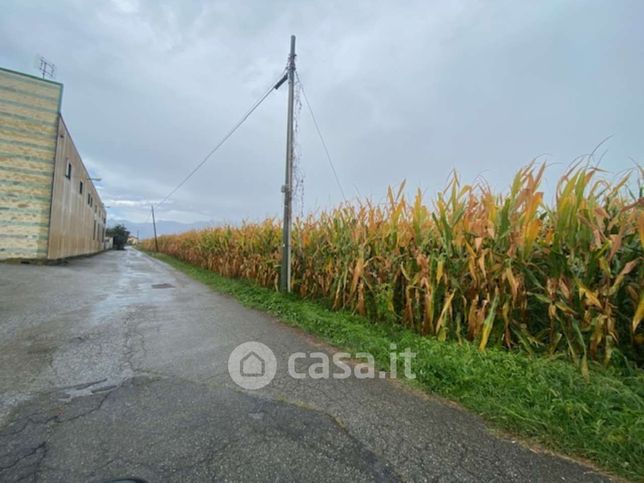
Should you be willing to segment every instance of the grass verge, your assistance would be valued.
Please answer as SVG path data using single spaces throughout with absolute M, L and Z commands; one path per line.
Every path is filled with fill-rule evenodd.
M 644 371 L 639 370 L 629 375 L 598 367 L 592 368 L 589 382 L 585 381 L 578 369 L 566 361 L 490 349 L 480 353 L 473 345 L 438 341 L 420 336 L 401 327 L 376 323 L 346 312 L 332 311 L 318 303 L 279 293 L 243 280 L 228 279 L 163 254 L 149 254 L 218 291 L 232 296 L 244 305 L 265 311 L 292 325 L 299 327 L 335 346 L 353 353 L 361 351 L 371 353 L 380 367 L 388 368 L 390 344 L 396 343 L 400 351 L 408 347 L 417 354 L 412 364 L 416 384 L 425 390 L 453 400 L 483 417 L 500 429 L 512 432 L 564 454 L 583 457 L 616 474 L 635 480 L 644 480 Z

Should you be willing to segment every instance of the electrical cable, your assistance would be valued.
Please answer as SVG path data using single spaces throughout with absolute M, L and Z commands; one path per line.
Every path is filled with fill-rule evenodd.
M 164 203 L 186 183 L 208 160 L 236 131 L 239 128 L 273 91 L 278 89 L 284 81 L 284 74 L 282 74 L 277 82 L 273 83 L 271 86 L 251 107 L 242 117 L 228 132 L 220 141 L 204 158 L 200 163 L 196 165 L 184 179 L 167 195 L 160 202 L 155 204 L 157 207 Z
M 322 145 L 326 154 L 327 159 L 333 173 L 334 177 L 344 201 L 347 202 L 347 200 L 330 154 L 326 143 L 320 129 L 316 118 L 312 108 L 305 91 L 303 84 L 299 75 L 297 71 L 295 73 L 303 95 L 305 101 Z

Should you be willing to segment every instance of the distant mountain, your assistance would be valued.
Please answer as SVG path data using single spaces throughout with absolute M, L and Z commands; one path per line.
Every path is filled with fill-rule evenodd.
M 182 233 L 188 231 L 213 226 L 217 223 L 213 221 L 204 222 L 186 223 L 171 221 L 158 220 L 157 223 L 157 235 Z M 109 220 L 107 225 L 111 227 L 118 224 L 123 224 L 130 232 L 134 236 L 138 235 L 140 239 L 150 238 L 153 237 L 153 226 L 151 222 L 145 223 L 138 223 L 125 220 Z

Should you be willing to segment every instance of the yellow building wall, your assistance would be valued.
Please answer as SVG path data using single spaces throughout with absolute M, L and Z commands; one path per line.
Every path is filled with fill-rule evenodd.
M 61 117 L 58 127 L 58 139 L 54 175 L 48 255 L 49 260 L 89 254 L 103 250 L 104 233 L 106 216 L 105 209 L 89 175 L 74 144 L 66 125 Z M 71 173 L 67 169 L 71 165 Z M 80 187 L 83 183 L 82 194 Z
M 48 249 L 48 232 L 59 114 L 62 95 L 62 85 L 0 68 L 0 259 L 25 258 L 46 258 Z

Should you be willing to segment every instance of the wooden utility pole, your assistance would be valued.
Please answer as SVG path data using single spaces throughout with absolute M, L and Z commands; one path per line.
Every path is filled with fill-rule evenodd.
M 290 51 L 287 70 L 289 90 L 288 95 L 287 130 L 286 163 L 285 183 L 282 188 L 284 199 L 283 238 L 280 284 L 281 292 L 291 292 L 291 233 L 292 211 L 292 199 L 294 140 L 293 126 L 294 88 L 295 64 L 295 42 L 296 38 L 292 34 L 290 44 Z
M 159 250 L 158 243 L 156 226 L 154 210 L 154 206 L 152 204 L 151 207 L 152 215 L 153 227 L 155 243 L 155 249 L 157 253 Z

